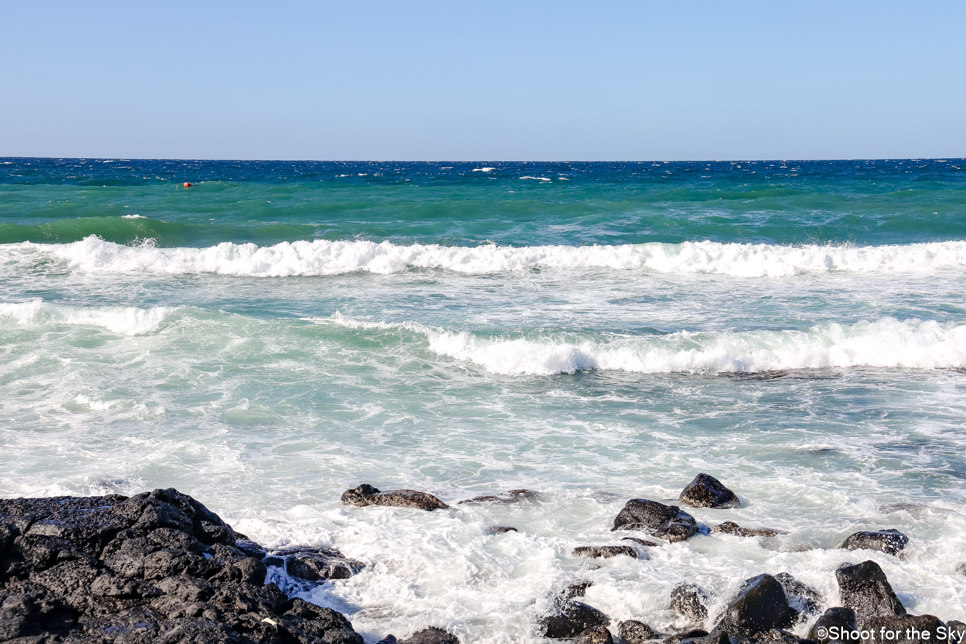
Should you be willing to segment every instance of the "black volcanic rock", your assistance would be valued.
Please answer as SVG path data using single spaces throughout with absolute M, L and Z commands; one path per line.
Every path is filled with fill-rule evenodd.
M 677 506 L 668 506 L 655 501 L 643 499 L 631 499 L 616 517 L 612 530 L 640 530 L 657 537 L 663 538 L 673 542 L 685 540 L 698 532 L 696 520 L 689 514 L 680 510 Z
M 756 528 L 748 528 L 742 527 L 735 523 L 729 521 L 712 527 L 710 532 L 728 534 L 743 537 L 754 537 L 758 536 L 771 537 L 781 534 L 788 534 L 784 531 L 771 528 L 760 527 Z
M 892 617 L 906 615 L 906 610 L 893 590 L 880 566 L 874 561 L 868 560 L 859 564 L 842 566 L 836 572 L 842 606 L 855 610 L 857 630 L 865 630 L 870 619 L 877 617 Z
M 706 605 L 708 599 L 707 594 L 693 584 L 679 584 L 671 591 L 671 609 L 677 614 L 687 618 L 693 622 L 701 623 L 707 618 L 708 613 Z
M 372 505 L 415 508 L 430 511 L 438 509 L 448 509 L 449 506 L 433 495 L 415 490 L 404 489 L 387 491 L 383 492 L 368 484 L 362 484 L 356 488 L 342 493 L 341 500 L 345 505 L 365 506 Z
M 570 600 L 563 603 L 555 613 L 541 620 L 541 624 L 544 628 L 544 636 L 550 638 L 574 638 L 590 628 L 598 626 L 607 626 L 610 622 L 609 618 L 599 610 L 581 602 Z
M 684 488 L 679 497 L 680 502 L 694 507 L 709 508 L 732 508 L 741 506 L 737 496 L 717 479 L 709 475 L 700 473 Z
M 272 566 L 283 567 L 289 575 L 309 581 L 323 581 L 331 579 L 346 579 L 362 570 L 365 566 L 361 562 L 344 557 L 338 550 L 321 547 L 298 547 L 274 551 L 264 559 L 264 564 Z
M 856 631 L 856 620 L 855 611 L 850 608 L 842 607 L 833 607 L 826 610 L 818 619 L 809 631 L 809 639 L 813 640 L 819 644 L 828 644 L 829 641 L 841 638 L 832 638 L 830 633 L 848 631 Z M 837 630 L 832 632 L 833 627 Z
M 410 638 L 404 640 L 400 640 L 398 644 L 461 644 L 458 637 L 442 629 L 435 627 L 430 627 L 414 633 Z
M 481 496 L 459 501 L 457 505 L 494 504 L 511 504 L 523 501 L 537 498 L 538 493 L 532 490 L 524 489 L 514 489 L 494 495 Z
M 862 531 L 854 533 L 845 540 L 841 547 L 850 550 L 864 549 L 880 551 L 892 555 L 896 555 L 907 546 L 909 540 L 907 536 L 895 529 L 888 529 L 877 531 Z
M 658 633 L 645 623 L 635 620 L 626 620 L 618 624 L 618 635 L 620 639 L 631 644 L 642 644 L 648 640 L 658 638 Z
M 739 636 L 753 636 L 760 633 L 787 626 L 796 613 L 790 609 L 788 599 L 780 582 L 770 575 L 764 574 L 745 581 L 744 585 L 737 595 L 725 608 L 715 629 L 728 632 Z
M 0 500 L 0 642 L 18 638 L 22 644 L 61 641 L 72 643 L 179 643 L 363 644 L 343 614 L 285 596 L 274 584 L 265 585 L 266 565 L 255 555 L 265 551 L 251 541 L 241 544 L 232 528 L 198 501 L 171 488 L 133 496 L 63 497 Z
M 628 556 L 634 558 L 639 558 L 638 550 L 630 546 L 618 545 L 608 545 L 606 546 L 582 546 L 574 548 L 572 554 L 575 557 L 598 558 L 608 558 L 618 556 Z M 644 559 L 650 558 L 645 554 Z

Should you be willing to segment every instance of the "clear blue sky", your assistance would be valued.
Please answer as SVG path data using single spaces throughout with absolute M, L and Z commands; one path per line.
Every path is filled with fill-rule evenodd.
M 0 0 L 0 156 L 52 156 L 274 159 L 469 160 L 634 160 L 931 157 L 966 157 L 966 2 L 527 2 L 399 1 L 291 2 L 101 2 Z

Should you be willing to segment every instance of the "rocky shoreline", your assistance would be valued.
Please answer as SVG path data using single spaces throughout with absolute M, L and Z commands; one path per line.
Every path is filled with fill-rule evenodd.
M 270 566 L 277 568 L 306 586 L 349 578 L 365 566 L 330 548 L 300 547 L 269 551 L 237 532 L 198 501 L 173 489 L 161 489 L 133 496 L 63 497 L 0 500 L 0 641 L 23 643 L 181 643 L 364 644 L 343 614 L 287 595 L 274 583 L 266 583 Z M 647 616 L 614 624 L 602 611 L 580 601 L 590 583 L 571 585 L 553 598 L 551 610 L 535 626 L 544 637 L 590 644 L 661 642 L 665 644 L 714 644 L 871 642 L 861 632 L 899 632 L 889 643 L 921 644 L 926 638 L 903 633 L 930 633 L 929 642 L 960 644 L 966 625 L 957 621 L 944 622 L 932 615 L 909 615 L 878 564 L 871 560 L 844 564 L 834 571 L 839 587 L 840 605 L 825 606 L 819 593 L 786 573 L 764 574 L 745 580 L 739 592 L 714 615 L 709 614 L 710 596 L 693 582 L 675 587 L 667 601 L 673 611 L 694 626 L 679 633 L 659 633 L 645 622 Z M 592 558 L 628 557 L 646 559 L 648 549 L 687 540 L 702 530 L 746 537 L 770 537 L 782 532 L 771 528 L 747 528 L 728 521 L 708 529 L 679 507 L 647 499 L 631 499 L 614 519 L 612 531 L 636 535 L 620 538 L 623 543 L 577 546 L 571 555 Z M 435 511 L 451 507 L 431 494 L 412 490 L 382 491 L 365 483 L 342 494 L 343 503 L 356 506 L 377 505 Z M 694 507 L 739 508 L 741 499 L 715 478 L 701 473 L 681 493 L 678 502 Z M 848 550 L 874 550 L 900 557 L 909 539 L 896 530 L 854 533 L 840 546 Z M 427 628 L 402 641 L 389 634 L 379 644 L 456 644 L 461 640 L 440 628 Z M 460 504 L 516 503 L 536 497 L 531 490 L 513 490 L 499 494 L 468 499 Z M 817 617 L 805 640 L 792 633 Z M 517 530 L 511 526 L 491 526 L 492 535 Z

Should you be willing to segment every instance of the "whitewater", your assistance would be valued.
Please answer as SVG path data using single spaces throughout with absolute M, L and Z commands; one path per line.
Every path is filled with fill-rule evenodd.
M 844 561 L 876 560 L 910 613 L 966 618 L 966 446 L 966 176 L 963 161 L 751 162 L 602 164 L 233 162 L 6 159 L 0 169 L 0 492 L 4 497 L 121 493 L 172 486 L 199 499 L 240 531 L 267 546 L 314 545 L 337 548 L 366 566 L 357 576 L 304 588 L 275 568 L 271 578 L 291 592 L 344 613 L 369 643 L 439 625 L 470 643 L 549 643 L 537 624 L 566 586 L 590 581 L 584 600 L 617 621 L 636 618 L 665 633 L 690 626 L 669 604 L 672 587 L 695 582 L 709 595 L 709 622 L 749 576 L 786 571 L 818 591 L 823 607 L 838 605 L 835 569 Z M 702 531 L 687 541 L 648 548 L 649 559 L 572 557 L 575 546 L 622 544 L 609 527 L 628 499 L 646 498 L 669 503 L 699 471 L 718 477 L 743 500 L 737 510 L 690 509 Z M 342 505 L 340 494 L 363 483 L 431 492 L 454 508 L 434 512 Z M 838 548 L 853 531 L 896 528 L 911 538 L 903 556 Z M 524 487 L 538 496 L 514 505 L 457 505 L 463 499 Z M 709 532 L 724 521 L 785 531 L 774 537 L 740 537 Z M 494 535 L 492 525 L 514 526 L 518 531 Z M 817 616 L 794 627 L 803 636 Z

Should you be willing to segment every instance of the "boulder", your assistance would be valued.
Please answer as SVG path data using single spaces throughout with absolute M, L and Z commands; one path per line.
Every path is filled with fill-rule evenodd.
M 866 630 L 869 620 L 876 617 L 893 617 L 905 615 L 906 610 L 894 592 L 880 566 L 874 561 L 868 560 L 859 564 L 853 565 L 846 564 L 836 571 L 836 576 L 839 587 L 841 603 L 844 607 L 854 609 L 858 631 Z
M 561 596 L 561 600 L 564 601 L 578 597 L 585 597 L 586 589 L 592 586 L 594 582 L 586 581 L 581 581 L 567 586 L 564 590 Z
M 398 644 L 461 644 L 460 640 L 457 636 L 437 627 L 430 627 L 414 633 L 411 637 L 404 640 L 400 640 Z
M 345 579 L 361 571 L 364 567 L 364 563 L 345 557 L 339 550 L 321 547 L 297 547 L 274 551 L 264 559 L 265 565 L 283 567 L 289 575 L 309 581 L 325 581 L 331 579 Z
M 771 575 L 763 574 L 747 580 L 735 598 L 727 605 L 719 619 L 715 629 L 729 632 L 738 637 L 751 636 L 778 628 L 785 628 L 796 615 L 790 608 L 788 600 L 781 583 Z
M 611 634 L 607 628 L 603 626 L 595 626 L 585 630 L 574 640 L 574 644 L 615 644 Z
M 686 641 L 691 641 L 703 638 L 709 636 L 708 632 L 702 629 L 692 629 L 680 632 L 669 636 L 663 639 L 663 644 L 679 644 Z
M 888 529 L 876 531 L 862 531 L 854 533 L 845 539 L 841 547 L 850 550 L 864 549 L 881 551 L 891 555 L 896 555 L 905 548 L 909 540 L 907 536 L 895 529 Z
M 643 499 L 631 499 L 616 517 L 612 530 L 640 530 L 657 537 L 673 542 L 686 540 L 698 532 L 697 524 L 694 518 L 689 514 L 680 510 L 677 506 L 668 506 L 655 501 Z
M 655 547 L 660 545 L 660 543 L 649 540 L 633 537 L 622 537 L 621 540 L 626 541 L 632 542 L 644 547 Z
M 416 508 L 430 511 L 438 509 L 446 509 L 450 507 L 431 494 L 414 490 L 403 489 L 383 492 L 369 484 L 362 484 L 356 488 L 342 493 L 341 500 L 345 505 L 365 506 L 372 505 Z
M 618 624 L 618 635 L 620 639 L 629 644 L 642 644 L 648 640 L 657 638 L 660 635 L 644 622 L 633 620 L 626 620 Z
M 820 644 L 827 644 L 831 641 L 843 638 L 834 638 L 830 635 L 846 631 L 856 631 L 856 617 L 854 609 L 843 607 L 833 607 L 826 610 L 818 619 L 809 631 L 808 638 Z
M 748 528 L 742 527 L 733 522 L 729 521 L 712 527 L 710 532 L 728 534 L 743 537 L 771 537 L 787 533 L 786 531 L 775 529 L 762 527 L 754 528 Z
M 775 575 L 775 578 L 782 586 L 789 601 L 790 606 L 803 615 L 812 615 L 817 613 L 822 600 L 820 593 L 815 589 L 794 578 L 792 575 L 786 572 Z
M 700 473 L 684 488 L 679 497 L 679 501 L 692 507 L 709 508 L 732 508 L 741 506 L 737 496 L 717 479 L 709 475 Z
M 681 640 L 681 644 L 736 644 L 734 640 L 728 632 L 724 631 L 715 631 L 715 632 L 695 637 L 691 637 Z
M 586 630 L 596 626 L 607 626 L 610 622 L 609 618 L 602 612 L 584 603 L 570 600 L 563 603 L 556 613 L 541 620 L 545 637 L 559 639 L 576 637 Z
M 909 644 L 940 643 L 945 644 L 948 640 L 947 636 L 948 632 L 947 625 L 933 615 L 922 615 L 916 616 L 907 614 L 899 616 L 880 616 L 871 618 L 867 623 L 868 628 L 880 636 L 883 632 L 895 634 L 895 638 L 879 639 L 883 641 L 896 644 Z
M 630 546 L 616 545 L 610 545 L 606 546 L 584 546 L 573 548 L 572 556 L 576 557 L 597 558 L 609 558 L 617 556 L 628 556 L 634 558 L 638 558 L 638 551 L 634 548 Z M 648 557 L 645 552 L 642 558 L 647 559 Z
M 706 604 L 708 599 L 707 594 L 694 584 L 680 584 L 673 588 L 671 594 L 671 609 L 677 614 L 697 623 L 703 623 L 708 615 Z
M 0 500 L 0 640 L 22 637 L 21 642 L 159 642 L 163 644 L 236 642 L 358 644 L 364 642 L 341 613 L 287 597 L 275 584 L 265 585 L 266 565 L 251 553 L 264 553 L 264 549 L 249 540 L 240 548 L 237 534 L 214 513 L 194 499 L 173 489 L 161 489 L 133 496 L 73 497 Z
M 538 493 L 534 491 L 526 489 L 516 489 L 494 495 L 481 496 L 463 500 L 458 502 L 459 505 L 491 504 L 509 504 L 518 503 L 525 500 L 534 499 L 538 497 Z

